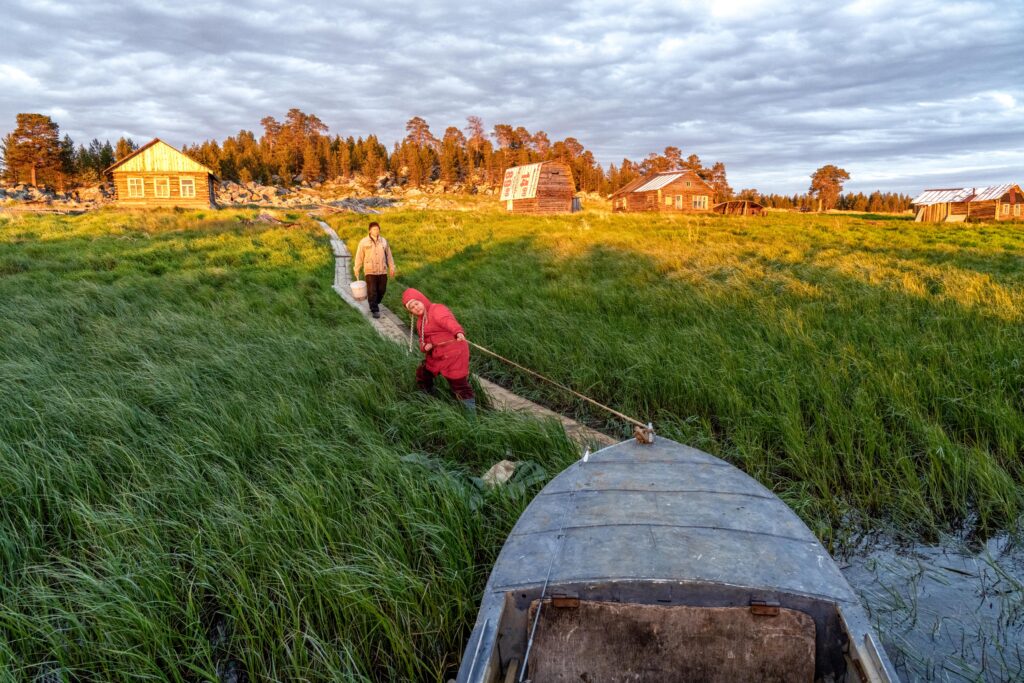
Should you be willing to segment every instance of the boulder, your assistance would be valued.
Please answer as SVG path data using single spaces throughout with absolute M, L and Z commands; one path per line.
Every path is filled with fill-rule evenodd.
M 490 468 L 481 478 L 486 484 L 492 487 L 506 483 L 514 474 L 517 463 L 509 460 L 502 460 Z

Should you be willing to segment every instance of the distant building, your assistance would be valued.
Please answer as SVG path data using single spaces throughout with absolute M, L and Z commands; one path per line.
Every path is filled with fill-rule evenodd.
M 106 169 L 105 173 L 112 177 L 115 187 L 116 203 L 121 206 L 142 207 L 173 206 L 200 208 L 216 208 L 214 190 L 215 174 L 211 170 L 156 137 L 150 142 Z
M 575 196 L 575 188 L 570 167 L 566 163 L 559 161 L 547 161 L 507 169 L 504 177 L 500 199 L 509 213 L 522 214 L 541 214 L 568 213 L 579 209 L 579 203 Z
M 624 212 L 651 211 L 677 213 L 706 213 L 710 211 L 714 190 L 692 170 L 655 173 L 633 181 L 610 195 L 613 211 Z
M 1019 220 L 1024 219 L 1024 192 L 1019 185 L 1011 183 L 997 186 L 961 188 L 933 189 L 926 190 L 912 201 L 916 213 L 915 222 L 945 222 Z

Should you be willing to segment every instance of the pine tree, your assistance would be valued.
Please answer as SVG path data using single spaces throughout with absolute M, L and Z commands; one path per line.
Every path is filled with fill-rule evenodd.
M 115 153 L 116 161 L 120 161 L 139 148 L 131 138 L 122 137 L 116 142 Z
M 33 186 L 41 182 L 54 182 L 59 180 L 62 169 L 62 150 L 58 126 L 49 116 L 35 113 L 19 113 L 16 117 L 16 128 L 4 140 L 4 163 L 6 176 L 10 181 L 29 180 Z
M 809 198 L 813 196 L 817 200 L 819 211 L 827 210 L 833 207 L 842 189 L 843 182 L 850 178 L 849 173 L 845 170 L 829 163 L 815 171 L 811 177 L 812 181 L 809 191 Z

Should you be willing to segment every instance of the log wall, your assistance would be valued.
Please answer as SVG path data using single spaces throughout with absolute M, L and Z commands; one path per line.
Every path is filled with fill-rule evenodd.
M 192 208 L 212 208 L 216 206 L 213 199 L 212 180 L 208 173 L 186 172 L 131 172 L 113 171 L 113 177 L 117 205 L 129 207 L 149 207 L 174 206 Z M 128 189 L 128 178 L 143 178 L 143 197 L 130 197 Z M 181 197 L 180 179 L 184 178 L 192 178 L 195 185 L 195 197 Z M 156 178 L 167 178 L 169 185 L 170 197 L 156 197 Z
M 568 213 L 572 212 L 575 189 L 570 168 L 565 164 L 560 162 L 545 162 L 541 168 L 535 198 L 505 201 L 505 207 L 507 212 L 515 214 L 545 214 Z
M 615 199 L 624 201 L 624 205 L 615 206 L 618 202 L 613 202 L 613 211 L 697 214 L 710 213 L 713 208 L 713 190 L 702 181 L 692 176 L 684 176 L 658 190 L 645 192 L 631 192 Z M 705 208 L 693 209 L 693 197 L 707 197 Z M 677 197 L 682 199 L 677 202 Z

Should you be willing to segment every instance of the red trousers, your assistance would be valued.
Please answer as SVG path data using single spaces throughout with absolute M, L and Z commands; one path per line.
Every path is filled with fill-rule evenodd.
M 458 378 L 445 377 L 452 391 L 459 400 L 475 399 L 475 394 L 467 376 Z M 437 375 L 427 370 L 425 364 L 421 363 L 416 370 L 416 381 L 417 385 L 423 392 L 434 394 L 434 381 Z

